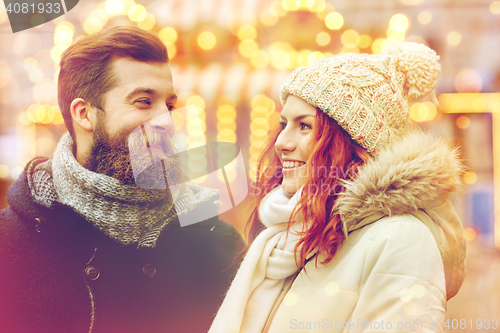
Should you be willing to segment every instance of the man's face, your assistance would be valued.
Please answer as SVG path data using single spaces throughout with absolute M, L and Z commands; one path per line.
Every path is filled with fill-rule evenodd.
M 104 95 L 104 103 L 103 110 L 97 109 L 97 124 L 93 133 L 93 141 L 90 153 L 85 165 L 89 170 L 116 178 L 125 184 L 134 184 L 135 182 L 130 160 L 131 149 L 136 157 L 150 162 L 150 153 L 165 161 L 165 169 L 179 169 L 178 163 L 164 158 L 173 150 L 171 138 L 175 131 L 175 126 L 170 113 L 174 108 L 177 98 L 173 85 L 171 72 L 167 63 L 146 63 L 126 58 L 121 58 L 114 61 L 111 66 L 117 85 Z M 148 132 L 149 152 L 143 149 L 146 139 L 139 130 L 129 138 L 132 130 L 146 123 L 144 130 Z M 153 174 L 162 176 L 160 181 L 164 181 L 163 170 L 148 170 Z

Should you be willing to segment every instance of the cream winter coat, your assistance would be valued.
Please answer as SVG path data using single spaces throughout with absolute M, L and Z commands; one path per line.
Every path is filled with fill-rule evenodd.
M 346 184 L 346 193 L 337 201 L 336 209 L 341 214 L 348 236 L 342 247 L 329 264 L 322 265 L 314 260 L 309 261 L 297 277 L 281 303 L 268 323 L 268 333 L 303 332 L 443 332 L 446 305 L 446 301 L 458 292 L 464 277 L 465 243 L 462 236 L 462 226 L 447 198 L 454 192 L 460 190 L 463 167 L 457 158 L 457 154 L 444 140 L 438 140 L 427 134 L 418 131 L 407 135 L 381 152 L 361 169 L 355 180 Z

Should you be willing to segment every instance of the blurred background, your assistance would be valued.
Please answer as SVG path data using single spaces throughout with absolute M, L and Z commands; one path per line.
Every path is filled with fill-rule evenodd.
M 449 138 L 459 145 L 468 170 L 464 177 L 469 189 L 453 203 L 465 226 L 464 234 L 468 246 L 466 279 L 460 293 L 448 303 L 449 332 L 500 332 L 500 321 L 497 329 L 486 328 L 486 320 L 500 319 L 500 58 L 500 1 L 480 0 L 381 0 L 374 1 L 298 0 L 112 0 L 103 1 L 81 0 L 74 9 L 54 20 L 31 29 L 13 34 L 4 6 L 0 6 L 0 208 L 7 208 L 6 191 L 30 159 L 38 155 L 50 156 L 65 129 L 57 102 L 57 78 L 61 52 L 79 37 L 116 25 L 134 25 L 157 34 L 167 44 L 175 86 L 180 98 L 178 107 L 195 105 L 202 122 L 202 131 L 190 131 L 189 118 L 178 117 L 175 124 L 186 129 L 189 145 L 200 145 L 204 140 L 234 142 L 241 148 L 247 174 L 238 174 L 238 168 L 226 170 L 229 183 L 254 179 L 257 155 L 271 128 L 277 125 L 281 105 L 278 98 L 278 89 L 284 78 L 296 67 L 309 64 L 318 59 L 345 52 L 379 53 L 389 45 L 403 41 L 419 42 L 431 46 L 441 57 L 442 71 L 436 93 L 440 103 L 437 107 L 428 99 L 411 106 L 411 118 L 423 128 Z M 252 200 L 246 200 L 236 208 L 221 216 L 242 232 Z M 460 328 L 460 320 L 466 321 L 466 328 Z

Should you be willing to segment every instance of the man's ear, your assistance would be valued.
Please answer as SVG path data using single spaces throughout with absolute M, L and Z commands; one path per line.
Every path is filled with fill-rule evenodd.
M 79 127 L 88 132 L 93 132 L 94 127 L 96 123 L 95 107 L 92 106 L 82 98 L 77 98 L 72 101 L 70 106 L 70 110 L 73 120 Z

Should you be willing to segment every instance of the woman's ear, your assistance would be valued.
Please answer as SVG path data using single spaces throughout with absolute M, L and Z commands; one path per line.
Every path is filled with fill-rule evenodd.
M 70 107 L 70 111 L 74 124 L 76 124 L 85 131 L 89 132 L 93 132 L 95 124 L 95 107 L 93 107 L 87 102 L 81 98 L 77 98 L 72 101 Z

